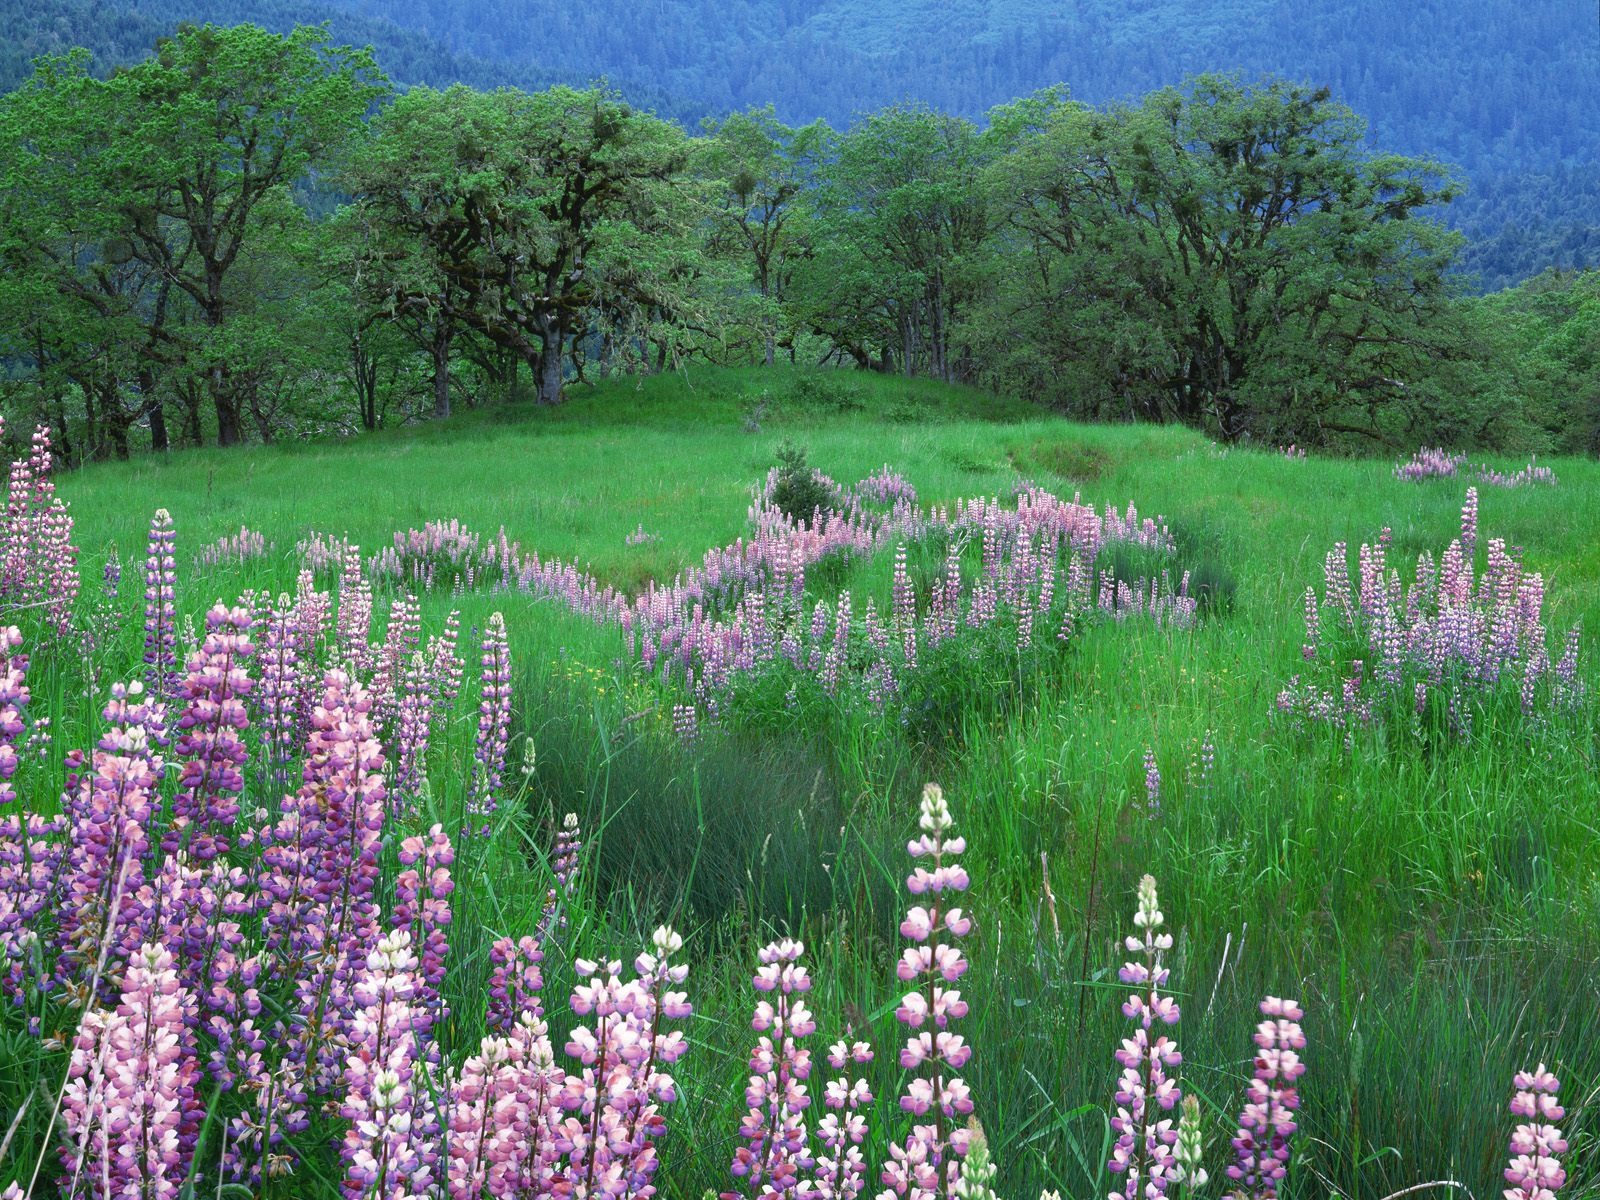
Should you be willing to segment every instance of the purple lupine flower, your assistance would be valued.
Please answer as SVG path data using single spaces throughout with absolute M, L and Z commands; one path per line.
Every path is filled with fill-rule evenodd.
M 1511 1186 L 1503 1192 L 1507 1200 L 1554 1200 L 1555 1194 L 1566 1183 L 1566 1175 L 1558 1156 L 1568 1152 L 1568 1143 L 1556 1123 L 1563 1119 L 1565 1111 L 1558 1102 L 1559 1080 L 1540 1063 L 1533 1072 L 1518 1072 L 1514 1079 L 1515 1094 L 1509 1106 L 1512 1114 L 1527 1120 L 1517 1126 L 1510 1141 L 1511 1158 L 1503 1176 Z
M 69 825 L 63 875 L 58 937 L 61 950 L 56 969 L 61 982 L 86 1002 L 92 998 L 91 979 L 108 968 L 114 978 L 120 966 L 104 963 L 107 955 L 127 942 L 124 933 L 137 918 L 135 897 L 142 887 L 152 852 L 149 833 L 159 799 L 158 790 L 164 765 L 159 748 L 165 737 L 163 704 L 143 698 L 144 687 L 137 682 L 113 685 L 102 715 L 108 726 L 87 762 L 76 752 L 68 758 L 71 774 L 64 798 Z
M 757 1002 L 752 1027 L 760 1036 L 748 1060 L 750 1075 L 746 1093 L 747 1112 L 738 1132 L 743 1144 L 735 1150 L 730 1168 L 741 1190 L 722 1194 L 728 1200 L 740 1194 L 793 1196 L 802 1183 L 801 1173 L 811 1167 L 813 1160 L 808 1151 L 805 1112 L 810 1103 L 805 1082 L 811 1074 L 810 1052 L 800 1044 L 816 1027 L 803 995 L 812 987 L 807 970 L 798 963 L 804 944 L 787 939 L 767 945 L 759 953 L 761 965 L 754 978 L 754 986 L 764 997 Z
M 1258 1025 L 1253 1039 L 1257 1048 L 1246 1103 L 1240 1114 L 1238 1131 L 1232 1141 L 1238 1161 L 1226 1169 L 1235 1186 L 1229 1195 L 1237 1200 L 1274 1200 L 1290 1159 L 1289 1139 L 1297 1128 L 1294 1115 L 1299 1106 L 1296 1082 L 1306 1069 L 1298 1054 L 1306 1045 L 1299 1023 L 1304 1014 L 1295 1002 L 1268 996 L 1259 1006 L 1265 1020 Z
M 453 705 L 462 687 L 465 665 L 458 651 L 460 613 L 453 609 L 447 616 L 442 632 L 429 639 L 427 655 L 430 671 L 430 688 L 442 707 Z
M 415 1028 L 423 1036 L 449 1011 L 441 996 L 448 946 L 447 929 L 453 917 L 449 898 L 455 887 L 449 870 L 454 861 L 454 850 L 441 825 L 433 825 L 426 837 L 416 834 L 403 840 L 397 857 L 403 869 L 395 881 L 396 901 L 391 920 L 392 927 L 409 929 L 412 945 L 421 951 L 420 972 L 417 978 Z
M 1153 747 L 1147 747 L 1144 756 L 1144 778 L 1146 815 L 1153 820 L 1159 818 L 1161 811 L 1161 793 L 1162 779 Z
M 372 585 L 364 572 L 358 547 L 352 545 L 345 550 L 340 581 L 336 629 L 336 652 L 340 661 L 359 673 L 371 668 L 373 654 L 370 639 L 373 602 Z
M 1175 1026 L 1181 1014 L 1176 1000 L 1162 993 L 1170 973 L 1162 962 L 1174 939 L 1162 930 L 1165 920 L 1159 906 L 1155 879 L 1147 874 L 1141 879 L 1134 922 L 1137 932 L 1124 940 L 1127 951 L 1139 957 L 1122 965 L 1118 978 L 1138 988 L 1122 1005 L 1125 1016 L 1140 1023 L 1131 1038 L 1124 1039 L 1115 1057 L 1123 1069 L 1115 1097 L 1117 1108 L 1110 1124 L 1118 1136 L 1109 1165 L 1110 1172 L 1127 1177 L 1110 1195 L 1110 1200 L 1137 1200 L 1164 1196 L 1176 1175 L 1177 1163 L 1173 1149 L 1178 1137 L 1172 1118 L 1159 1115 L 1171 1111 L 1183 1096 L 1179 1085 L 1165 1073 L 1182 1062 L 1176 1043 L 1165 1035 L 1152 1035 L 1156 1025 Z
M 242 769 L 249 757 L 240 735 L 249 723 L 244 700 L 254 685 L 244 665 L 255 652 L 250 636 L 251 616 L 242 608 L 229 609 L 218 603 L 206 616 L 207 633 L 200 649 L 191 659 L 175 694 L 185 703 L 177 724 L 179 733 L 174 748 L 182 763 L 179 787 L 172 804 L 173 819 L 161 843 L 168 854 L 184 849 L 202 862 L 228 852 L 244 784 Z
M 554 876 L 554 885 L 549 889 L 537 927 L 536 938 L 542 946 L 565 930 L 568 922 L 567 913 L 578 869 L 582 843 L 579 838 L 578 820 L 575 813 L 566 813 L 561 829 L 557 833 L 551 855 L 550 865 Z
M 409 811 L 417 797 L 421 795 L 427 782 L 426 758 L 429 744 L 433 712 L 428 665 L 420 652 L 412 655 L 405 669 L 397 711 L 396 739 L 398 752 L 395 784 L 391 797 L 391 807 L 397 814 Z
M 482 819 L 494 812 L 503 779 L 511 719 L 511 667 L 508 641 L 503 615 L 497 611 L 490 617 L 482 645 L 479 720 L 474 755 L 474 769 L 468 808 L 470 817 Z
M 288 595 L 283 594 L 269 611 L 264 628 L 261 651 L 261 684 L 258 702 L 264 772 L 269 792 L 281 794 L 288 785 L 290 766 L 300 734 L 300 699 L 298 688 L 302 670 L 294 627 L 295 614 Z
M 0 806 L 15 803 L 17 796 L 12 780 L 20 764 L 16 749 L 17 738 L 24 732 L 23 711 L 32 699 L 26 676 L 29 662 L 28 655 L 19 651 L 24 641 L 20 629 L 15 626 L 0 627 Z
M 912 1032 L 900 1054 L 901 1067 L 914 1074 L 900 1100 L 900 1108 L 913 1116 L 914 1125 L 906 1141 L 893 1143 L 880 1179 L 887 1187 L 881 1195 L 926 1200 L 949 1196 L 959 1176 L 959 1162 L 966 1149 L 967 1133 L 959 1124 L 974 1108 L 967 1083 L 956 1073 L 968 1063 L 972 1050 L 961 1035 L 951 1031 L 950 1023 L 967 1015 L 968 1007 L 959 990 L 949 988 L 969 967 L 956 941 L 939 940 L 943 934 L 958 940 L 971 932 L 972 920 L 958 907 L 944 907 L 947 893 L 964 893 L 971 884 L 965 868 L 950 860 L 965 850 L 965 838 L 949 835 L 954 822 L 940 787 L 931 783 L 924 788 L 919 821 L 920 835 L 907 845 L 913 859 L 929 861 L 931 867 L 918 864 L 906 881 L 909 892 L 930 902 L 912 906 L 901 926 L 901 934 L 915 944 L 902 954 L 896 973 L 903 983 L 918 984 L 920 989 L 905 993 L 895 1017 Z
M 0 1000 L 20 1004 L 30 992 L 45 992 L 50 981 L 39 929 L 41 918 L 57 901 L 67 822 L 65 814 L 52 817 L 14 812 L 0 817 Z
M 150 530 L 145 568 L 145 683 L 157 698 L 172 696 L 177 680 L 175 589 L 176 576 L 175 561 L 176 532 L 169 513 L 165 508 L 156 510 Z
M 180 985 L 172 954 L 159 944 L 146 944 L 130 959 L 117 1006 L 111 1011 L 93 1007 L 85 1013 L 74 1043 L 60 1110 L 67 1139 L 60 1156 L 72 1195 L 87 1193 L 149 1198 L 177 1197 L 190 1176 L 190 1166 L 203 1114 L 195 1089 L 199 1071 L 194 1036 L 188 1024 L 195 1010 L 194 998 Z
M 1466 492 L 1466 497 L 1461 513 L 1461 543 L 1469 556 L 1475 551 L 1478 535 L 1478 495 L 1476 487 L 1469 487 Z
M 534 938 L 526 936 L 516 941 L 506 937 L 496 939 L 488 952 L 491 965 L 486 1023 L 489 1030 L 507 1033 L 525 1013 L 537 1017 L 544 1015 L 540 997 L 543 981 L 539 965 L 544 957 L 539 942 Z
M 435 1144 L 438 1121 L 427 1086 L 417 1076 L 430 1051 L 418 1028 L 416 961 L 408 930 L 395 928 L 377 941 L 352 987 L 357 1013 L 350 1026 L 351 1050 L 344 1073 L 345 1099 L 340 1113 L 351 1122 L 344 1136 L 342 1155 L 345 1166 L 343 1194 L 351 1200 L 425 1200 L 430 1196 L 438 1152 Z

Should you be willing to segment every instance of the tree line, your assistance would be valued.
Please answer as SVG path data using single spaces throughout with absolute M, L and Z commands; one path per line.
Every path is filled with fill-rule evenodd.
M 612 374 L 665 371 L 691 360 L 885 370 L 1021 394 L 1081 417 L 1189 422 L 1225 440 L 1414 445 L 1420 439 L 1538 448 L 1591 446 L 1600 419 L 1518 367 L 1537 325 L 1461 296 L 1450 270 L 1463 240 L 1429 215 L 1456 195 L 1458 181 L 1439 163 L 1367 149 L 1361 120 L 1321 88 L 1206 75 L 1127 104 L 1090 107 L 1053 88 L 996 108 L 982 124 L 912 105 L 883 108 L 845 128 L 784 125 L 769 107 L 733 114 L 690 132 L 601 87 L 393 89 L 369 51 L 336 45 L 317 27 L 281 35 L 243 26 L 182 26 L 145 60 L 100 77 L 82 52 L 47 58 L 0 105 L 0 378 L 6 404 L 50 422 L 73 460 L 125 456 L 138 449 L 336 434 L 449 414 L 457 403 L 560 402 L 571 388 Z

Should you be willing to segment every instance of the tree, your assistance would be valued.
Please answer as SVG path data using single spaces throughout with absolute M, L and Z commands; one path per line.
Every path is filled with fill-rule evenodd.
M 1091 403 L 1124 406 L 1127 414 L 1207 425 L 1229 441 L 1247 435 L 1317 440 L 1342 433 L 1383 439 L 1390 408 L 1400 413 L 1438 401 L 1426 391 L 1437 359 L 1469 352 L 1452 317 L 1449 269 L 1460 239 L 1420 213 L 1453 197 L 1457 187 L 1435 163 L 1365 150 L 1363 123 L 1322 90 L 1275 81 L 1251 88 L 1230 77 L 1206 76 L 1153 94 L 1138 105 L 1097 112 L 1049 93 L 996 112 L 993 126 L 1008 150 L 987 173 L 987 191 L 1006 228 L 998 249 L 1026 267 L 997 287 L 988 327 L 1014 320 L 1046 359 L 1091 363 L 1099 379 Z
M 810 288 L 799 301 L 817 332 L 833 337 L 860 361 L 874 340 L 888 360 L 891 348 L 903 372 L 954 381 L 969 374 L 968 354 L 952 347 L 954 336 L 973 294 L 971 269 L 990 228 L 985 199 L 978 185 L 987 152 L 985 140 L 971 122 L 918 107 L 894 107 L 869 115 L 838 140 L 821 168 L 813 202 L 813 269 L 804 273 Z M 854 281 L 856 337 L 839 328 L 839 320 L 851 311 L 839 309 L 838 266 Z
M 624 298 L 615 293 L 626 272 L 604 271 L 607 249 L 634 243 L 637 235 L 669 231 L 663 216 L 675 210 L 674 183 L 687 158 L 686 138 L 677 127 L 633 109 L 610 91 L 559 87 L 531 95 L 509 89 L 486 94 L 457 86 L 444 92 L 418 88 L 397 99 L 376 121 L 375 135 L 357 157 L 346 179 L 374 227 L 383 231 L 379 244 L 391 306 L 397 312 L 419 305 L 448 316 L 519 356 L 533 368 L 540 403 L 561 401 L 568 353 L 600 307 Z
M 708 246 L 712 253 L 734 253 L 747 261 L 761 306 L 762 341 L 765 364 L 774 365 L 777 338 L 776 324 L 792 273 L 797 246 L 793 230 L 798 207 L 814 176 L 817 156 L 832 135 L 820 121 L 797 130 L 779 122 L 771 105 L 705 122 L 706 136 L 699 145 L 699 170 L 714 183 L 713 222 Z
M 104 149 L 87 164 L 105 207 L 116 216 L 131 256 L 183 292 L 198 312 L 203 337 L 194 351 L 215 411 L 220 445 L 241 441 L 249 381 L 231 370 L 225 328 L 235 303 L 228 286 L 229 276 L 260 227 L 256 219 L 263 206 L 285 202 L 290 189 L 334 165 L 371 107 L 388 89 L 368 52 L 330 46 L 325 31 L 302 27 L 282 37 L 248 24 L 227 28 L 185 26 L 158 46 L 156 55 L 89 89 L 104 97 L 97 111 L 108 126 Z

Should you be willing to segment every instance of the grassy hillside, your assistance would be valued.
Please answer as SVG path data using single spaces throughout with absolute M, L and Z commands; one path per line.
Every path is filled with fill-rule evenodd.
M 940 660 L 914 720 L 883 717 L 751 691 L 734 693 L 722 723 L 688 748 L 671 737 L 674 690 L 630 662 L 623 636 L 544 601 L 481 589 L 425 597 L 429 626 L 457 606 L 466 628 L 503 609 L 512 635 L 517 735 L 536 746 L 510 839 L 459 884 L 450 971 L 468 1010 L 489 932 L 527 932 L 544 890 L 543 853 L 560 813 L 577 810 L 590 847 L 569 953 L 607 957 L 665 913 L 687 932 L 697 1012 L 664 1150 L 663 1195 L 689 1197 L 726 1184 L 744 1077 L 754 947 L 779 928 L 807 938 L 825 1045 L 848 1012 L 879 1041 L 873 1147 L 897 1124 L 893 962 L 906 838 L 923 780 L 939 779 L 968 838 L 974 918 L 970 1080 L 1001 1169 L 1001 1194 L 1103 1194 L 1113 1050 L 1126 1031 L 1114 978 L 1139 876 L 1154 873 L 1172 929 L 1186 1086 L 1203 1098 L 1213 1178 L 1220 1177 L 1259 995 L 1297 995 L 1305 1005 L 1309 1069 L 1291 1196 L 1379 1196 L 1428 1179 L 1457 1178 L 1481 1197 L 1498 1189 L 1510 1072 L 1544 1058 L 1565 1080 L 1575 1196 L 1600 1181 L 1600 1012 L 1593 989 L 1600 936 L 1600 797 L 1593 708 L 1576 724 L 1540 726 L 1498 709 L 1464 741 L 1379 730 L 1298 729 L 1274 712 L 1274 696 L 1303 663 L 1302 593 L 1322 583 L 1324 553 L 1393 532 L 1389 558 L 1405 579 L 1419 551 L 1439 553 L 1460 528 L 1464 481 L 1400 482 L 1386 462 L 1291 459 L 1275 451 L 1224 450 L 1177 428 L 1076 426 L 978 394 L 895 378 L 743 371 L 604 385 L 556 410 L 495 411 L 351 442 L 177 455 L 85 470 L 63 480 L 89 571 L 115 545 L 132 580 L 152 509 L 168 507 L 179 528 L 180 608 L 191 613 L 242 588 L 293 589 L 297 542 L 314 531 L 348 536 L 372 551 L 401 529 L 448 518 L 590 567 L 601 580 L 629 590 L 670 576 L 749 531 L 749 497 L 785 440 L 842 483 L 890 463 L 916 487 L 922 505 L 1012 493 L 1020 481 L 1167 518 L 1180 564 L 1213 600 L 1193 630 L 1105 620 L 1024 656 Z M 1556 645 L 1570 623 L 1600 630 L 1600 463 L 1556 460 L 1557 487 L 1479 488 L 1482 537 L 1505 537 L 1544 578 Z M 889 604 L 891 566 L 884 554 L 809 575 L 807 587 L 828 598 L 845 586 Z M 199 547 L 246 525 L 274 548 L 241 567 L 192 568 Z M 1147 749 L 1163 777 L 1159 819 L 1144 810 Z M 76 745 L 71 715 L 59 721 L 58 744 Z M 1591 647 L 1581 672 L 1600 684 Z M 1208 740 L 1216 767 L 1198 771 Z

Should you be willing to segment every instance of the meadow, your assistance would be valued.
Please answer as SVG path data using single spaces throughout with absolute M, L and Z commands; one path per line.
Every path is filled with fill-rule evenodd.
M 388 808 L 368 872 L 370 920 L 414 932 L 420 966 L 391 944 L 384 971 L 417 976 L 416 1080 L 444 1078 L 493 1031 L 516 939 L 538 938 L 552 1045 L 594 1018 L 561 999 L 673 929 L 641 974 L 653 1020 L 672 1013 L 664 958 L 688 965 L 689 1015 L 671 1052 L 650 1184 L 667 1198 L 759 1190 L 729 1169 L 742 1145 L 758 949 L 802 940 L 815 1021 L 812 1127 L 822 1119 L 823 1047 L 846 1034 L 873 1043 L 862 1144 L 868 1190 L 910 1123 L 897 1097 L 930 1060 L 960 1067 L 1004 1196 L 1115 1192 L 1117 1052 L 1132 1030 L 1120 977 L 1143 876 L 1154 877 L 1171 942 L 1155 970 L 1183 1010 L 1175 1033 L 1211 1182 L 1173 1184 L 1191 1193 L 1382 1198 L 1419 1184 L 1482 1198 L 1504 1189 L 1513 1076 L 1543 1062 L 1562 1080 L 1568 1197 L 1600 1189 L 1600 780 L 1591 639 L 1565 668 L 1568 629 L 1600 629 L 1600 462 L 1550 459 L 1557 484 L 1477 482 L 1473 570 L 1509 588 L 1506 673 L 1486 682 L 1451 661 L 1422 694 L 1395 650 L 1392 679 L 1338 624 L 1325 555 L 1370 544 L 1409 586 L 1419 554 L 1446 562 L 1472 478 L 1397 478 L 1396 460 L 1295 457 L 1273 447 L 1225 449 L 1175 426 L 1078 426 L 1016 402 L 922 381 L 830 372 L 696 370 L 579 390 L 559 409 L 489 409 L 352 441 L 174 453 L 63 474 L 83 594 L 58 627 L 45 593 L 15 615 L 30 659 L 12 813 L 74 814 L 68 775 L 108 727 L 107 698 L 148 671 L 145 548 L 158 507 L 173 519 L 177 671 L 212 604 L 240 605 L 257 639 L 313 592 L 337 599 L 322 654 L 370 679 Z M 34 913 L 78 968 L 40 967 L 0 901 L 14 1003 L 0 1017 L 0 1185 L 93 1195 L 94 1148 L 61 1154 L 63 1134 L 98 1126 L 62 1092 L 83 1007 L 113 1007 L 118 964 L 143 961 L 102 925 Z M 348 1173 L 362 1126 L 343 1059 L 371 1029 L 355 1018 L 309 1055 L 302 1120 L 234 1180 L 216 1169 L 257 1092 L 224 1086 L 215 1064 L 190 1101 L 198 1126 L 174 1135 L 199 1172 L 191 1194 L 369 1195 Z M 905 905 L 906 848 L 935 781 L 965 842 L 964 1051 L 902 1066 Z M 1297 1000 L 1306 1044 L 1287 1177 L 1277 1184 L 1227 1178 L 1263 996 Z M 768 558 L 705 580 L 707 550 L 805 531 L 752 500 L 786 450 L 853 491 L 860 520 L 820 539 L 780 614 Z M 145 801 L 152 831 L 222 826 L 227 807 L 182 807 L 216 785 L 246 814 L 311 784 L 315 760 L 272 748 L 316 717 L 275 718 L 252 698 L 233 785 L 156 772 Z M 639 661 L 655 632 L 620 615 L 642 590 L 698 577 L 694 598 L 721 633 L 663 622 L 660 670 Z M 434 648 L 457 613 L 459 702 L 441 700 Z M 1549 628 L 1545 676 L 1523 682 L 1533 627 Z M 1330 707 L 1279 702 L 1297 676 L 1335 697 Z M 453 839 L 452 888 L 436 886 L 436 823 Z M 352 656 L 347 597 L 369 590 L 372 609 Z M 409 558 L 396 535 L 453 520 L 482 538 L 420 533 Z M 477 665 L 502 613 L 511 664 Z M 406 719 L 433 710 L 424 748 L 401 746 Z M 721 660 L 727 629 L 773 644 Z M 1497 563 L 1491 540 L 1501 538 L 1540 585 Z M 950 602 L 967 615 L 932 637 L 950 571 Z M 360 546 L 353 557 L 303 547 L 318 535 Z M 1322 596 L 1320 639 L 1306 630 L 1306 589 Z M 570 811 L 582 850 L 557 850 Z M 217 861 L 254 862 L 237 837 Z M 265 1009 L 293 1025 L 291 1000 Z

